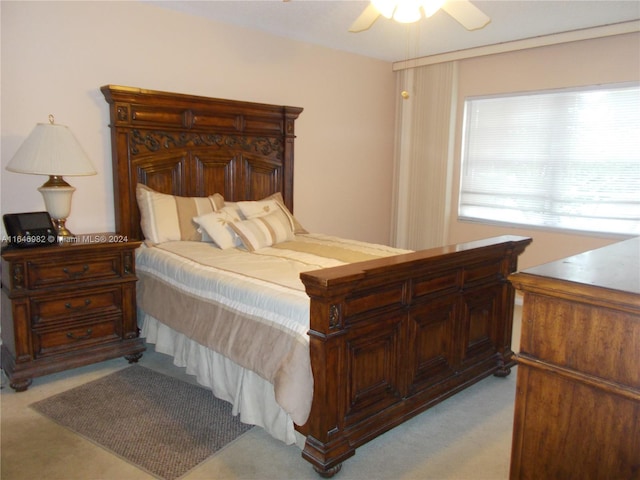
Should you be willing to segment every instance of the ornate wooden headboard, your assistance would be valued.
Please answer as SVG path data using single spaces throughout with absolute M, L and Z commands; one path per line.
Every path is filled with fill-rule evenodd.
M 155 91 L 129 87 L 107 85 L 100 88 L 110 106 L 110 119 L 113 165 L 114 197 L 116 230 L 130 238 L 143 239 L 135 193 L 136 183 L 142 183 L 162 193 L 183 196 L 207 196 L 217 192 L 230 201 L 257 200 L 280 191 L 288 208 L 293 212 L 294 122 L 303 109 L 298 107 L 278 106 Z

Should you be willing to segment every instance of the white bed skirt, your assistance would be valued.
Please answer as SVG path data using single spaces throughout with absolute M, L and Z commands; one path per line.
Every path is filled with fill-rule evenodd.
M 242 367 L 225 357 L 205 347 L 170 328 L 144 312 L 138 310 L 138 321 L 141 328 L 141 335 L 148 343 L 155 344 L 155 351 L 172 356 L 174 365 L 186 368 L 186 374 L 195 375 L 198 383 L 212 390 L 214 396 L 233 404 L 233 415 L 240 415 L 240 419 L 243 423 L 260 426 L 272 436 L 288 445 L 294 444 L 303 449 L 305 438 L 294 429 L 294 424 L 290 417 L 276 402 L 273 385 L 253 372 Z

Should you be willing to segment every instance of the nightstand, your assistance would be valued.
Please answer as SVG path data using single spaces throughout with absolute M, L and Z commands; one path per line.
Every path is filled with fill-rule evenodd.
M 145 349 L 137 327 L 136 304 L 135 250 L 142 242 L 132 241 L 112 233 L 78 235 L 75 242 L 48 246 L 24 248 L 6 247 L 2 249 L 2 303 L 1 334 L 2 338 L 1 365 L 10 381 L 10 386 L 17 391 L 25 391 L 36 377 L 117 357 L 124 356 L 130 363 L 138 361 Z

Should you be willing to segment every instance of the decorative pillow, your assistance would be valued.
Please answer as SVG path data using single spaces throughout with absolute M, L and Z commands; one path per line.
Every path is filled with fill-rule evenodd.
M 294 236 L 289 219 L 279 208 L 268 214 L 229 224 L 230 226 L 241 239 L 247 250 L 251 251 L 270 246 L 288 240 L 292 240 Z
M 257 201 L 242 201 L 236 202 L 236 205 L 242 213 L 245 218 L 248 219 L 254 218 L 266 215 L 275 211 L 281 210 L 276 200 L 270 199 L 264 199 Z
M 203 236 L 206 234 L 220 249 L 228 249 L 240 245 L 242 242 L 230 225 L 235 222 L 240 222 L 241 220 L 235 208 L 228 206 L 224 206 L 221 210 L 192 218 L 204 231 Z
M 230 208 L 234 211 L 236 215 L 240 217 L 241 220 L 246 220 L 246 218 L 243 214 L 239 207 L 237 202 L 225 201 L 224 206 Z
M 247 219 L 265 215 L 272 212 L 278 208 L 286 215 L 289 220 L 292 229 L 294 233 L 308 233 L 302 226 L 288 209 L 285 204 L 281 192 L 277 192 L 259 201 L 243 201 L 235 203 Z
M 146 239 L 156 244 L 174 240 L 183 240 L 202 241 L 202 235 L 198 230 L 198 226 L 193 221 L 194 217 L 199 216 L 219 210 L 224 207 L 224 198 L 217 193 L 208 197 L 182 197 L 161 193 L 139 183 L 136 187 L 136 196 L 141 218 L 141 227 Z
M 309 233 L 298 221 L 289 210 L 286 206 L 283 199 L 281 192 L 277 192 L 264 199 L 268 200 L 272 199 L 278 202 L 278 203 L 281 208 L 285 213 L 290 220 L 292 225 L 293 230 L 295 234 L 304 234 Z

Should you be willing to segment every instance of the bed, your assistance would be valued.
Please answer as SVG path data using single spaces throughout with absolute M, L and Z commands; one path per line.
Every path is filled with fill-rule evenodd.
M 332 477 L 359 446 L 489 375 L 507 376 L 515 359 L 511 344 L 514 290 L 506 278 L 517 269 L 517 258 L 532 240 L 524 237 L 506 236 L 412 252 L 306 232 L 293 215 L 295 122 L 303 108 L 202 97 L 111 85 L 101 87 L 110 111 L 116 229 L 121 235 L 146 241 L 136 257 L 139 320 L 143 336 L 213 391 L 215 395 L 231 402 L 243 422 L 259 425 L 281 441 L 300 444 L 302 455 L 321 476 Z M 200 210 L 212 209 L 208 218 L 227 208 L 274 207 L 280 220 L 270 232 L 278 238 L 277 226 L 288 220 L 294 237 L 287 231 L 277 242 L 234 248 L 223 254 L 210 243 L 209 230 L 197 224 L 197 235 L 177 227 L 162 241 L 142 235 L 150 230 L 147 200 L 157 199 Z M 242 269 L 237 250 L 249 250 L 264 265 L 284 261 L 294 276 L 274 282 Z M 324 246 L 337 243 L 348 258 L 324 256 Z M 251 358 L 241 358 L 233 345 L 248 344 Z M 196 283 L 186 285 L 186 263 L 196 272 Z M 242 291 L 242 301 L 224 295 L 231 288 Z M 158 231 L 163 231 L 168 216 L 157 215 Z M 199 325 L 199 316 L 214 324 L 210 331 Z M 284 348 L 277 358 L 265 357 L 267 350 L 279 351 L 282 343 Z M 248 317 L 260 317 L 257 326 L 244 323 Z M 242 215 L 242 222 L 252 223 L 252 216 Z M 219 276 L 212 283 L 205 271 Z M 283 319 L 277 327 L 271 317 Z

